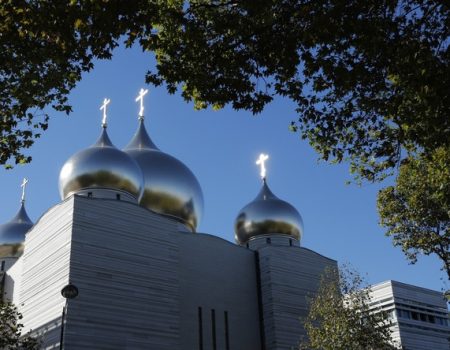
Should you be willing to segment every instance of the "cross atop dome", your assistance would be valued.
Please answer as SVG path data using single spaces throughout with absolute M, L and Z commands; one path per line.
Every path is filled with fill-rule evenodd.
M 139 94 L 136 98 L 135 101 L 140 103 L 139 120 L 143 120 L 144 118 L 144 106 L 143 102 L 144 96 L 148 93 L 148 89 L 145 89 L 141 88 Z
M 263 180 L 267 179 L 266 178 L 266 173 L 265 160 L 266 162 L 269 158 L 270 157 L 266 154 L 262 153 L 259 156 L 259 157 L 256 162 L 257 165 L 260 165 L 260 175 Z
M 24 178 L 22 184 L 20 185 L 22 188 L 21 204 L 22 203 L 26 202 L 25 201 L 25 195 L 26 187 L 28 183 L 29 182 L 27 178 Z
M 107 105 L 112 101 L 109 99 L 105 98 L 101 107 L 100 108 L 103 112 L 102 127 L 105 128 L 106 128 L 107 124 Z

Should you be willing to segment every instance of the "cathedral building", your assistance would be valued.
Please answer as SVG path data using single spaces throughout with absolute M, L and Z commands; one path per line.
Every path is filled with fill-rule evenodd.
M 259 158 L 262 179 L 260 192 L 235 217 L 235 244 L 211 234 L 196 232 L 203 211 L 203 197 L 201 187 L 193 173 L 182 162 L 157 148 L 145 130 L 142 101 L 145 91 L 141 91 L 139 121 L 137 132 L 123 151 L 114 146 L 107 133 L 106 115 L 107 99 L 103 105 L 104 119 L 100 136 L 95 144 L 73 155 L 61 169 L 59 183 L 61 202 L 48 210 L 33 224 L 26 214 L 23 195 L 19 212 L 15 218 L 0 227 L 1 280 L 3 298 L 13 301 L 23 315 L 24 330 L 40 335 L 45 349 L 63 348 L 67 349 L 248 350 L 280 350 L 296 348 L 305 333 L 301 321 L 308 313 L 308 301 L 317 290 L 321 275 L 327 267 L 336 268 L 337 262 L 300 245 L 303 232 L 302 218 L 294 207 L 276 196 L 269 187 L 264 166 L 267 155 Z

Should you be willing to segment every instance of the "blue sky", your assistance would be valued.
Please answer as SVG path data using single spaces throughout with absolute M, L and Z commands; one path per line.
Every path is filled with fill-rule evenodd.
M 247 112 L 237 112 L 228 107 L 218 111 L 196 111 L 178 95 L 169 95 L 164 88 L 150 88 L 145 100 L 146 127 L 158 148 L 182 160 L 196 175 L 203 190 L 205 202 L 204 215 L 198 230 L 219 236 L 230 241 L 234 241 L 233 224 L 239 210 L 256 196 L 260 188 L 259 168 L 254 163 L 261 152 L 268 153 L 270 158 L 266 164 L 268 183 L 275 194 L 295 206 L 303 217 L 305 229 L 302 245 L 343 263 L 350 263 L 366 276 L 371 284 L 391 279 L 437 290 L 450 287 L 436 257 L 421 257 L 416 265 L 409 265 L 399 247 L 395 249 L 378 224 L 376 208 L 376 194 L 382 186 L 378 184 L 345 185 L 350 178 L 347 164 L 333 165 L 318 161 L 318 157 L 307 143 L 288 130 L 289 122 L 296 119 L 294 104 L 287 100 L 278 98 L 256 117 Z M 0 223 L 9 220 L 18 210 L 21 192 L 20 185 L 23 177 L 29 178 L 26 204 L 29 216 L 35 221 L 48 209 L 59 202 L 58 183 L 59 172 L 65 161 L 76 152 L 94 143 L 100 133 L 102 113 L 98 110 L 105 96 L 111 99 L 108 111 L 108 129 L 111 140 L 118 148 L 123 148 L 134 134 L 137 124 L 138 105 L 134 100 L 144 83 L 145 72 L 151 67 L 152 57 L 138 48 L 126 49 L 118 48 L 112 60 L 97 62 L 94 70 L 86 75 L 69 97 L 74 110 L 70 117 L 53 112 L 49 128 L 28 152 L 34 158 L 31 164 L 16 167 L 12 170 L 1 170 L 1 177 L 3 204 L 0 211 Z

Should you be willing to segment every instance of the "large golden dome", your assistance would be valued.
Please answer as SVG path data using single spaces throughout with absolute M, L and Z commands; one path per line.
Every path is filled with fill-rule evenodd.
M 67 160 L 61 170 L 59 178 L 59 187 L 61 198 L 65 199 L 73 194 L 84 194 L 94 190 L 104 191 L 104 193 L 113 192 L 119 194 L 123 194 L 124 199 L 131 199 L 138 201 L 142 192 L 143 179 L 141 170 L 136 161 L 127 154 L 113 146 L 107 134 L 106 125 L 104 125 L 100 136 L 96 143 L 90 147 L 77 153 Z
M 289 236 L 299 241 L 303 234 L 303 224 L 301 216 L 295 208 L 290 204 L 280 199 L 271 192 L 264 177 L 262 187 L 259 193 L 254 200 L 241 209 L 235 221 L 235 236 L 236 242 L 242 245 L 247 243 L 251 239 L 264 235 L 284 235 Z
M 137 131 L 129 144 L 124 150 L 129 155 L 136 160 L 142 170 L 144 178 L 144 187 L 142 196 L 139 202 L 141 206 L 163 215 L 175 218 L 188 226 L 193 231 L 195 231 L 201 218 L 203 209 L 203 195 L 199 184 L 196 178 L 189 168 L 180 161 L 172 156 L 159 150 L 151 140 L 145 128 L 143 117 L 140 117 Z

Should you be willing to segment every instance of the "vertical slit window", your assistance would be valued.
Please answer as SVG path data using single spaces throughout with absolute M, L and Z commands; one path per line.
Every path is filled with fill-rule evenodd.
M 212 334 L 212 340 L 213 350 L 217 350 L 216 330 L 215 310 L 213 308 L 211 311 L 211 316 Z
M 202 318 L 202 308 L 200 307 L 198 307 L 198 327 L 199 345 L 199 350 L 203 350 L 203 335 Z
M 230 350 L 229 335 L 229 328 L 228 317 L 228 313 L 226 310 L 224 313 L 225 332 L 225 348 L 226 350 Z

